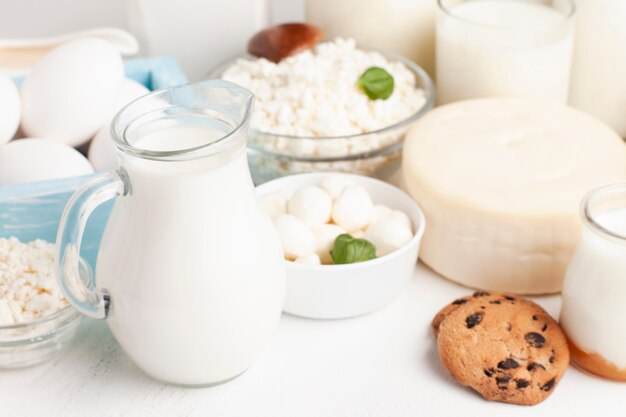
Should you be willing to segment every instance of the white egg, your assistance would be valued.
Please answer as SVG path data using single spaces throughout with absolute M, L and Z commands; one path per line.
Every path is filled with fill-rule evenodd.
M 307 255 L 301 256 L 295 259 L 295 262 L 310 265 L 320 265 L 321 263 L 320 257 L 317 254 L 313 253 Z
M 20 105 L 20 98 L 17 88 L 11 79 L 0 73 L 0 146 L 10 141 L 15 134 L 19 126 L 21 110 Z
M 330 175 L 325 178 L 320 185 L 326 192 L 328 192 L 333 199 L 337 199 L 341 194 L 345 187 L 354 185 L 354 181 L 353 181 L 348 177 L 344 175 L 334 174 L 336 175 Z
M 312 226 L 326 223 L 330 220 L 333 202 L 329 194 L 318 186 L 312 185 L 306 185 L 294 192 L 287 204 L 287 209 L 288 213 L 298 217 L 308 225 Z
M 342 227 L 350 233 L 366 227 L 371 221 L 373 214 L 373 203 L 370 195 L 363 187 L 355 186 L 348 186 L 343 191 L 334 204 L 332 212 L 332 220 L 338 225 Z
M 332 224 L 321 224 L 313 227 L 312 229 L 317 241 L 316 252 L 322 263 L 327 264 L 333 263 L 330 255 L 330 251 L 334 246 L 335 239 L 340 235 L 347 232 L 339 226 Z
M 72 146 L 79 146 L 93 136 L 106 120 L 119 93 L 124 74 L 123 64 L 119 52 L 109 43 L 101 39 L 85 38 L 65 43 L 51 51 L 35 65 L 21 86 L 22 129 L 27 136 L 42 137 L 60 142 Z
M 315 252 L 316 244 L 315 236 L 309 227 L 301 220 L 297 217 L 289 214 L 283 214 L 274 218 L 274 224 L 280 237 L 285 258 L 293 260 L 301 256 L 307 255 Z
M 112 139 L 110 131 L 110 125 L 113 118 L 122 108 L 132 101 L 150 92 L 145 86 L 131 79 L 123 79 L 121 90 L 117 98 L 116 102 L 105 122 L 97 133 L 93 140 L 91 141 L 88 153 L 88 158 L 97 171 L 109 171 L 115 169 L 118 163 L 118 159 L 117 152 Z
M 413 236 L 411 229 L 407 227 L 405 223 L 398 218 L 389 217 L 385 217 L 370 225 L 364 237 L 364 238 L 372 243 L 376 248 L 377 252 L 377 256 L 383 256 L 398 249 L 407 243 Z
M 47 139 L 29 138 L 31 139 L 19 139 L 9 143 L 0 149 L 0 185 L 6 185 L 37 181 L 49 180 L 74 176 L 86 175 L 95 172 L 87 159 L 72 147 Z
M 287 213 L 287 204 L 289 197 L 289 193 L 286 191 L 278 191 L 262 196 L 260 199 L 261 204 L 268 215 L 272 219 L 279 215 Z

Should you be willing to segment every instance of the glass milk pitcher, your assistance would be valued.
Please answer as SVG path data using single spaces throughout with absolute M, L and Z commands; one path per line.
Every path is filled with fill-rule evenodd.
M 65 296 L 76 309 L 91 317 L 106 319 L 117 341 L 140 368 L 154 378 L 175 384 L 200 385 L 219 383 L 239 375 L 249 367 L 277 325 L 282 309 L 285 287 L 284 261 L 278 235 L 257 200 L 245 154 L 247 130 L 254 100 L 251 92 L 227 82 L 214 80 L 154 92 L 131 103 L 118 113 L 111 127 L 120 162 L 118 170 L 96 178 L 77 191 L 70 199 L 62 217 L 57 239 L 57 264 L 59 280 Z M 98 205 L 115 197 L 115 202 L 100 245 L 95 277 L 83 276 L 78 263 L 82 235 L 87 218 Z

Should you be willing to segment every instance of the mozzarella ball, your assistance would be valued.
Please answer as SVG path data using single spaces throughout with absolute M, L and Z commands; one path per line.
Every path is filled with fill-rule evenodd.
M 398 249 L 407 243 L 413 236 L 411 229 L 407 227 L 403 221 L 397 218 L 389 217 L 385 217 L 370 225 L 364 237 L 364 238 L 376 246 L 377 256 L 383 256 Z
M 320 185 L 333 199 L 337 199 L 341 194 L 346 187 L 354 185 L 354 183 L 349 177 L 342 175 L 337 174 L 335 175 L 330 175 L 325 178 Z
M 286 191 L 277 191 L 260 197 L 260 201 L 262 206 L 267 214 L 272 219 L 282 214 L 287 214 L 287 204 L 289 197 L 289 193 Z
M 386 217 L 391 214 L 393 210 L 387 206 L 380 204 L 376 204 L 373 208 L 373 212 L 372 216 L 371 223 L 373 223 L 382 218 Z
M 274 224 L 280 237 L 285 258 L 293 260 L 299 257 L 315 253 L 316 245 L 315 235 L 305 223 L 297 217 L 289 214 L 282 214 L 274 218 Z
M 354 238 L 359 239 L 363 239 L 365 236 L 365 231 L 363 230 L 358 230 L 353 232 L 352 231 L 351 236 Z
M 373 203 L 370 195 L 363 187 L 355 186 L 349 186 L 344 189 L 339 197 L 334 203 L 332 213 L 332 221 L 343 228 L 350 233 L 366 227 L 371 221 L 373 214 Z
M 287 204 L 287 209 L 288 213 L 298 217 L 308 225 L 312 226 L 326 223 L 330 220 L 332 208 L 332 199 L 328 193 L 319 187 L 314 185 L 307 185 L 294 192 Z
M 51 140 L 30 138 L 15 140 L 0 148 L 0 185 L 7 185 L 85 175 L 93 173 L 93 168 L 85 157 L 73 148 Z
M 111 136 L 110 129 L 112 118 L 125 106 L 132 101 L 150 92 L 145 86 L 131 79 L 124 79 L 121 88 L 120 92 L 113 107 L 112 107 L 109 115 L 92 141 L 91 141 L 88 153 L 88 158 L 97 171 L 109 171 L 115 169 L 118 163 L 118 158 L 116 149 Z
M 17 131 L 19 125 L 21 112 L 20 105 L 20 98 L 17 88 L 11 79 L 0 73 L 0 146 L 10 141 Z
M 393 210 L 389 213 L 387 217 L 393 218 L 396 219 L 406 225 L 407 228 L 412 231 L 413 229 L 411 221 L 409 217 L 403 212 L 399 210 Z
M 317 243 L 316 252 L 323 264 L 329 264 L 333 262 L 330 255 L 330 251 L 334 246 L 335 239 L 341 234 L 347 233 L 344 229 L 339 226 L 332 224 L 323 224 L 312 227 L 315 235 Z
M 65 43 L 54 49 L 40 60 L 32 69 L 20 88 L 22 117 L 22 130 L 28 136 L 50 139 L 72 146 L 78 146 L 90 139 L 106 120 L 117 97 L 124 77 L 123 63 L 119 52 L 107 41 L 95 38 L 84 38 Z
M 313 253 L 307 255 L 301 256 L 295 259 L 295 262 L 310 265 L 320 265 L 321 263 L 320 257 L 317 254 Z

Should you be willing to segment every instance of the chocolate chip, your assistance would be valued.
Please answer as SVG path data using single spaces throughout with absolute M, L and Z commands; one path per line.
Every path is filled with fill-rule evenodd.
M 541 334 L 534 332 L 529 332 L 531 333 L 527 333 L 524 337 L 527 342 L 532 346 L 536 348 L 541 348 L 545 345 L 546 341 L 546 339 Z
M 458 299 L 454 301 L 451 303 L 454 305 L 461 305 L 467 303 L 468 300 L 466 299 Z
M 533 315 L 532 318 L 535 322 L 537 320 L 540 318 L 536 315 Z
M 555 362 L 555 358 L 553 354 L 549 359 L 549 361 L 551 364 Z
M 499 384 L 507 384 L 512 378 L 512 377 L 508 375 L 503 375 L 505 376 L 497 377 L 496 378 L 496 383 Z
M 490 304 L 501 304 L 501 301 L 499 300 L 494 300 L 490 301 Z
M 499 385 L 498 388 L 501 390 L 508 390 L 508 387 L 503 385 Z
M 555 379 L 554 378 L 550 380 L 545 384 L 541 387 L 542 390 L 548 392 L 546 391 L 550 391 L 554 386 L 555 384 Z
M 468 329 L 471 329 L 482 321 L 484 313 L 481 312 L 477 312 L 468 316 L 467 317 L 465 321 Z
M 515 298 L 511 296 L 505 295 L 504 297 L 506 300 L 513 301 L 515 300 Z
M 473 293 L 473 297 L 477 297 L 488 296 L 490 295 L 490 293 L 485 291 L 477 291 Z
M 507 370 L 510 369 L 514 369 L 519 367 L 519 363 L 515 360 L 513 358 L 509 358 L 507 359 L 499 362 L 497 366 L 498 368 Z
M 531 383 L 527 380 L 523 379 L 516 379 L 516 386 L 518 389 L 522 389 L 528 387 L 530 384 Z
M 547 330 L 548 326 L 548 325 L 549 324 L 545 323 L 541 330 L 543 332 L 545 332 Z
M 541 369 L 546 370 L 546 368 L 542 365 L 538 363 L 534 362 L 532 362 L 527 366 L 527 370 L 532 372 L 533 371 L 537 369 Z
M 495 369 L 491 368 L 487 369 L 485 369 L 484 372 L 487 377 L 492 377 L 495 371 Z
M 481 309 L 486 309 L 486 307 L 485 306 L 481 306 L 480 305 Z

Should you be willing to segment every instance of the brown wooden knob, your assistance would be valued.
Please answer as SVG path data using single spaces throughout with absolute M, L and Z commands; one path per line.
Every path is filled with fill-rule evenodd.
M 278 62 L 283 59 L 315 46 L 322 39 L 323 34 L 321 30 L 315 26 L 304 23 L 287 23 L 269 27 L 255 34 L 250 40 L 248 44 L 248 53 L 255 56 L 265 58 L 273 62 Z

